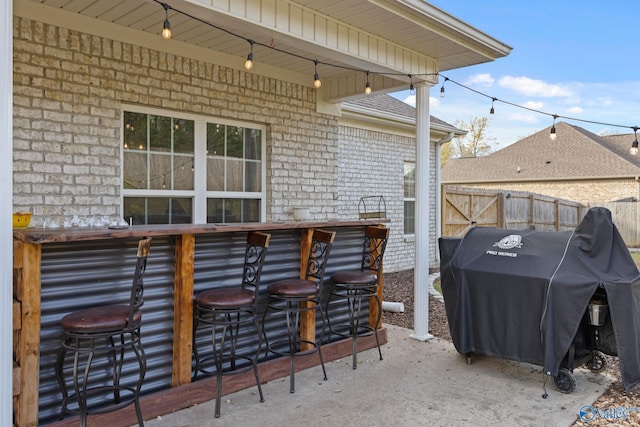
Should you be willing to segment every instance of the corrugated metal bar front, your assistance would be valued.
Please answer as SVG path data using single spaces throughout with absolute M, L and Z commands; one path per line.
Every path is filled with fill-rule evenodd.
M 61 397 L 54 370 L 57 353 L 61 347 L 62 333 L 59 321 L 69 312 L 106 304 L 128 304 L 136 259 L 137 239 L 43 244 L 42 249 L 41 284 L 42 306 L 40 376 L 39 423 L 42 424 L 56 420 L 60 411 Z M 145 277 L 142 335 L 142 343 L 147 357 L 147 370 L 142 389 L 143 395 L 171 387 L 171 371 L 173 320 L 174 242 L 172 238 L 157 237 L 152 240 Z M 125 356 L 126 360 L 121 383 L 126 384 L 136 383 L 139 368 L 134 358 Z M 108 372 L 104 363 L 97 363 L 91 374 L 91 379 L 108 382 Z M 67 356 L 67 365 L 69 370 L 72 357 Z
M 54 366 L 62 335 L 59 321 L 65 315 L 76 310 L 106 303 L 124 303 L 128 301 L 136 254 L 137 239 L 43 244 L 42 251 L 42 328 L 41 333 L 40 424 L 55 420 L 59 414 L 61 397 L 55 377 Z M 143 395 L 171 387 L 173 323 L 174 239 L 170 237 L 155 237 L 152 242 L 145 279 L 145 303 L 143 310 L 142 340 L 147 358 L 147 372 L 143 387 Z M 194 292 L 225 286 L 240 286 L 247 233 L 231 232 L 196 236 L 194 260 Z M 266 286 L 274 281 L 300 277 L 300 229 L 271 231 L 272 239 L 266 258 L 259 297 L 259 321 L 267 302 Z M 360 268 L 364 227 L 334 228 L 337 234 L 327 266 L 325 287 L 321 296 L 325 302 L 331 273 L 343 269 L 356 269 Z M 286 340 L 283 316 L 270 312 L 263 323 L 270 342 Z M 250 353 L 256 351 L 258 339 L 253 328 L 247 327 L 240 332 L 239 352 Z M 332 305 L 329 314 L 334 322 L 346 322 L 348 318 L 347 306 Z M 125 367 L 123 382 L 133 380 L 137 374 L 137 365 L 132 358 Z M 210 346 L 211 333 L 203 328 L 197 334 L 198 345 Z M 316 318 L 318 338 L 321 328 L 319 314 Z M 339 339 L 326 334 L 324 341 Z M 362 321 L 367 321 L 368 311 L 364 310 Z

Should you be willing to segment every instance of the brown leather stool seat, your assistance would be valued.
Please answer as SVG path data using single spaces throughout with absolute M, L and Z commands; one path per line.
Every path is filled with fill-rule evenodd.
M 290 392 L 295 393 L 295 356 L 317 351 L 319 356 L 325 380 L 328 380 L 322 356 L 321 345 L 325 330 L 325 314 L 319 300 L 319 293 L 323 283 L 327 259 L 336 233 L 317 229 L 312 232 L 310 247 L 307 256 L 304 278 L 279 280 L 267 286 L 269 301 L 263 316 L 263 322 L 270 310 L 286 314 L 286 321 L 287 339 L 269 343 L 265 333 L 267 344 L 267 350 L 279 355 L 287 355 L 290 359 Z M 299 335 L 300 319 L 300 314 L 309 311 L 314 311 L 318 309 L 323 323 L 319 340 L 304 339 Z M 307 350 L 302 347 L 309 347 Z
M 200 373 L 214 375 L 206 363 L 212 360 L 217 378 L 217 388 L 215 410 L 215 417 L 219 417 L 222 391 L 222 376 L 228 374 L 247 371 L 236 367 L 236 360 L 241 359 L 249 363 L 247 369 L 253 368 L 261 403 L 264 399 L 257 367 L 257 360 L 261 351 L 263 335 L 262 327 L 257 318 L 257 297 L 260 287 L 260 278 L 271 235 L 259 232 L 248 232 L 241 285 L 233 287 L 222 287 L 201 292 L 194 298 L 194 326 L 193 343 L 194 365 L 193 379 Z M 244 325 L 254 325 L 257 337 L 257 350 L 251 354 L 240 354 L 238 350 L 238 341 L 240 334 L 240 327 Z M 209 325 L 212 329 L 211 355 L 202 357 L 197 344 L 196 332 L 201 324 Z M 221 328 L 221 332 L 217 332 L 217 328 Z
M 139 401 L 140 391 L 146 371 L 146 360 L 140 337 L 144 286 L 143 281 L 151 239 L 146 238 L 139 241 L 134 276 L 128 305 L 106 305 L 75 311 L 63 317 L 60 323 L 63 331 L 63 340 L 56 364 L 56 377 L 63 397 L 60 419 L 69 413 L 79 413 L 81 426 L 86 426 L 90 405 L 92 413 L 101 413 L 113 411 L 134 403 L 137 420 L 140 427 L 144 424 Z M 124 384 L 120 382 L 125 362 L 124 358 L 126 350 L 132 350 L 138 365 L 138 378 L 135 384 Z M 94 380 L 90 383 L 90 375 L 94 366 L 103 366 L 94 361 L 96 355 L 107 355 L 110 362 L 109 375 L 96 379 L 97 375 L 93 375 Z M 73 353 L 72 382 L 73 393 L 69 394 L 69 386 L 65 377 L 65 358 L 69 352 Z M 102 400 L 113 393 L 111 404 L 107 404 Z M 111 376 L 110 380 L 106 381 L 107 376 Z
M 67 331 L 80 332 L 89 332 L 110 331 L 119 330 L 127 327 L 129 316 L 129 306 L 117 305 L 112 305 L 83 310 L 71 313 L 63 318 L 60 323 L 63 329 Z M 141 310 L 135 310 L 133 314 L 133 322 L 140 323 L 142 316 Z

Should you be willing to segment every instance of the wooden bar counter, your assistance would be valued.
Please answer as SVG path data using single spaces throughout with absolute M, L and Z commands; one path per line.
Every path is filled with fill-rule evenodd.
M 239 285 L 246 232 L 256 230 L 272 233 L 272 238 L 263 273 L 263 289 L 270 282 L 304 273 L 306 259 L 301 253 L 315 228 L 337 231 L 326 273 L 328 278 L 334 270 L 360 267 L 364 230 L 365 226 L 389 223 L 384 219 L 364 220 L 266 223 L 157 225 L 127 227 L 123 229 L 98 228 L 14 229 L 13 319 L 14 327 L 14 424 L 20 427 L 48 424 L 57 426 L 77 424 L 77 418 L 69 417 L 57 422 L 60 395 L 53 371 L 53 364 L 60 342 L 59 320 L 68 312 L 84 307 L 112 302 L 121 288 L 128 291 L 133 272 L 128 263 L 135 262 L 135 248 L 138 238 L 153 237 L 145 282 L 142 337 L 148 362 L 148 369 L 143 388 L 142 409 L 145 420 L 215 398 L 215 377 L 192 382 L 192 308 L 194 294 L 217 285 Z M 261 380 L 265 382 L 288 375 L 288 358 L 273 357 L 260 363 Z M 99 415 L 89 416 L 90 424 L 130 426 L 136 423 L 133 406 L 120 411 L 117 416 Z M 328 342 L 322 347 L 326 362 L 351 354 L 351 339 Z M 223 385 L 224 395 L 256 384 L 252 372 L 227 377 Z M 301 327 L 301 333 L 309 337 L 315 336 L 315 318 L 312 312 Z M 320 363 L 314 353 L 296 363 L 297 369 L 306 369 Z M 375 338 L 368 336 L 358 340 L 359 350 L 375 347 Z M 279 333 L 279 325 L 274 321 L 264 326 L 268 334 Z M 381 328 L 381 341 L 386 343 L 386 331 Z M 369 312 L 370 322 L 374 322 L 377 313 Z

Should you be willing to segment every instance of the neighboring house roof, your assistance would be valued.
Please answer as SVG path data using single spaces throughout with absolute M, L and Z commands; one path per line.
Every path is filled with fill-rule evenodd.
M 562 122 L 555 124 L 557 137 L 554 142 L 549 138 L 550 128 L 544 129 L 492 154 L 482 157 L 449 159 L 442 171 L 442 182 L 446 184 L 478 183 L 483 182 L 507 182 L 553 180 L 619 178 L 640 176 L 640 157 L 632 156 L 629 152 L 633 139 L 633 134 L 604 136 L 599 136 L 582 128 Z
M 387 94 L 367 96 L 345 102 L 342 105 L 343 112 L 356 113 L 375 116 L 391 122 L 395 121 L 410 125 L 415 128 L 416 118 L 416 108 Z M 433 116 L 430 116 L 430 125 L 432 129 L 448 132 L 452 132 L 458 136 L 464 136 L 467 132 Z

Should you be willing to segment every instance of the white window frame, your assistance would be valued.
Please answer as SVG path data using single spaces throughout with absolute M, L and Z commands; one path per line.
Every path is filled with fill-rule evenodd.
M 414 197 L 406 197 L 405 191 L 406 181 L 405 179 L 406 175 L 405 170 L 406 172 L 406 166 L 409 164 L 413 165 L 414 171 L 414 177 L 415 175 L 416 161 L 406 161 L 406 159 L 403 163 L 403 234 L 406 236 L 415 236 L 415 200 L 416 202 L 415 193 L 415 185 L 416 183 L 414 179 Z M 407 217 L 405 209 L 405 203 L 409 201 L 414 202 L 414 211 L 413 215 L 414 219 L 414 233 L 405 233 L 406 227 L 406 221 Z
M 123 145 L 124 131 L 120 136 L 120 158 L 121 174 L 120 179 L 121 193 L 120 202 L 121 212 L 123 212 L 125 197 L 191 197 L 193 204 L 193 224 L 207 224 L 207 198 L 244 199 L 249 198 L 260 200 L 260 222 L 266 222 L 266 126 L 258 123 L 228 119 L 211 116 L 200 115 L 172 110 L 124 104 L 121 110 L 120 130 L 123 126 L 125 112 L 131 112 L 170 117 L 194 121 L 194 190 L 138 189 L 124 189 L 124 149 Z M 257 129 L 261 131 L 261 192 L 207 191 L 207 159 L 206 155 L 207 145 L 207 123 L 212 123 L 245 128 Z

